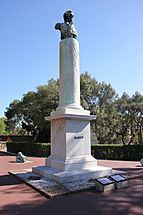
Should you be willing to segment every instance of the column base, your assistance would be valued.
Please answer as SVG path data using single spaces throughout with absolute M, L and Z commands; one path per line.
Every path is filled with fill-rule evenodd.
M 85 169 L 90 169 L 95 167 L 96 165 L 97 167 L 97 161 L 93 156 L 89 155 L 85 156 L 87 155 L 81 156 L 69 157 L 65 159 L 61 159 L 55 158 L 55 157 L 51 155 L 52 156 L 49 156 L 46 160 L 46 161 L 45 165 L 49 165 L 47 166 L 52 167 L 58 169 L 62 171 L 67 171 L 80 170 L 78 171 Z
M 56 110 L 56 111 L 51 112 L 51 116 L 60 116 L 65 114 L 78 115 L 85 115 L 89 116 L 90 115 L 90 111 L 86 110 L 83 109 L 82 106 L 74 106 L 70 105 L 68 106 L 64 106 L 66 107 L 62 106 L 61 107 L 59 106 Z M 46 120 L 48 120 L 48 117 L 45 117 Z M 95 119 L 95 116 L 94 117 Z
M 107 167 L 97 166 L 92 168 L 68 171 L 62 171 L 58 169 L 52 167 L 46 166 L 39 166 L 37 167 L 33 167 L 32 169 L 33 173 L 39 174 L 40 175 L 48 179 L 52 179 L 53 180 L 61 183 L 66 182 L 71 182 L 75 181 L 88 179 L 101 177 L 109 175 L 113 174 L 112 173 L 112 169 Z

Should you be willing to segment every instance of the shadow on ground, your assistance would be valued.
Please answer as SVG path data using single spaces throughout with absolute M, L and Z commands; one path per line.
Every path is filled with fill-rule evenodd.
M 24 182 L 20 182 L 22 181 L 17 179 L 13 176 L 9 175 L 4 175 L 0 176 L 0 186 L 13 185 L 15 185 L 23 183 Z
M 48 199 L 44 198 L 39 201 L 36 200 L 29 203 L 29 201 L 21 202 L 17 205 L 7 205 L 0 209 L 0 214 L 5 215 L 9 215 L 18 214 L 23 215 L 32 214 L 36 215 L 40 214 L 44 215 L 48 214 L 55 215 L 83 215 L 98 214 L 98 215 L 102 214 L 110 215 L 114 214 L 119 215 L 123 214 L 132 215 L 143 215 L 143 204 L 142 206 L 143 198 L 143 180 L 136 179 L 131 181 L 129 187 L 124 189 L 116 190 L 112 192 L 103 193 L 99 193 L 93 190 L 85 192 L 78 193 L 62 196 L 55 199 Z

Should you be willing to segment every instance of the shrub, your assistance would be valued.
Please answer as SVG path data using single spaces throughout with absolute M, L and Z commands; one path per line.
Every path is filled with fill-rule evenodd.
M 137 161 L 143 158 L 143 145 L 118 145 L 103 144 L 99 145 L 93 145 L 91 146 L 92 154 L 95 158 L 100 159 L 118 160 L 128 160 Z
M 142 157 L 143 159 L 143 145 L 122 145 L 100 144 L 98 145 L 92 145 L 91 148 L 92 154 L 95 158 L 99 159 L 118 160 L 126 160 L 139 161 Z M 17 153 L 21 151 L 24 155 L 28 156 L 43 157 L 48 157 L 50 154 L 51 144 L 47 143 L 18 143 L 11 142 L 7 143 L 7 151 L 14 153 Z
M 8 142 L 7 145 L 7 151 L 10 152 L 15 153 L 22 152 L 24 155 L 29 156 L 46 157 L 50 155 L 50 144 L 48 143 L 20 143 Z

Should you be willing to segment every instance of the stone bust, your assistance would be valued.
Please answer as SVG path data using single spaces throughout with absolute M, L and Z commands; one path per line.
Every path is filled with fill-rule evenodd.
M 61 40 L 68 38 L 74 38 L 76 39 L 78 35 L 74 25 L 73 24 L 73 19 L 74 15 L 72 11 L 70 10 L 69 10 L 65 12 L 63 16 L 64 20 L 64 23 L 58 23 L 55 25 L 55 29 L 58 30 L 60 30 L 61 34 Z

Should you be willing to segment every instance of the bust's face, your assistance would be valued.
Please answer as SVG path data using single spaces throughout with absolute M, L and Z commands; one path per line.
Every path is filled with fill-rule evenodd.
M 73 12 L 71 10 L 69 13 L 69 17 L 72 19 L 74 16 Z
M 74 15 L 72 11 L 69 11 L 65 12 L 64 16 L 64 20 L 67 22 L 71 22 L 73 17 L 74 17 Z

